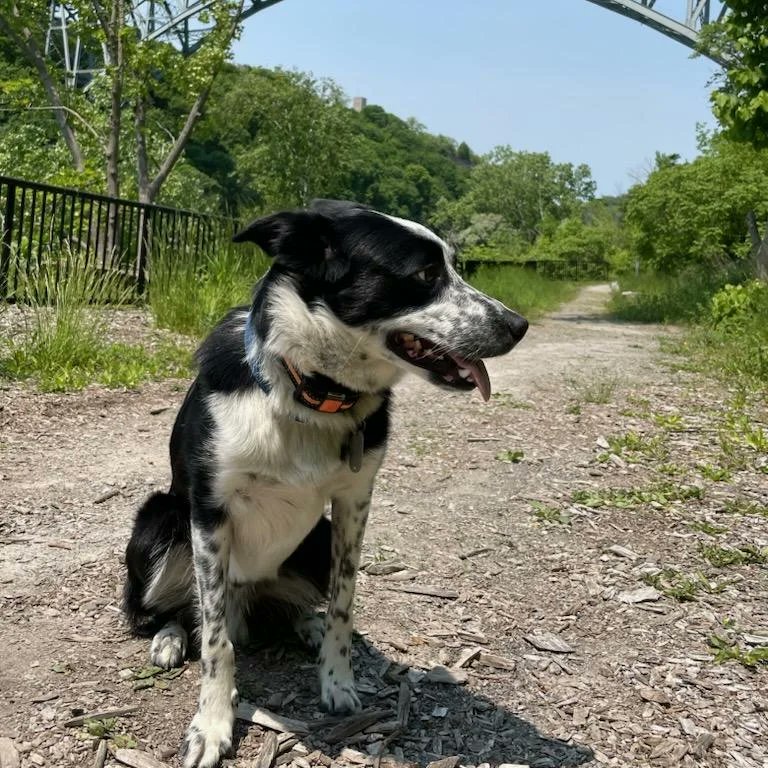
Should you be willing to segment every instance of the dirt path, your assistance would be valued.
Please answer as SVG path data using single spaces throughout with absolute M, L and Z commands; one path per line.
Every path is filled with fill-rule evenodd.
M 768 766 L 768 727 L 765 668 L 752 670 L 736 661 L 716 664 L 709 643 L 715 635 L 744 654 L 768 639 L 768 575 L 761 548 L 768 547 L 766 451 L 759 438 L 768 418 L 765 405 L 744 402 L 697 374 L 670 370 L 658 348 L 659 327 L 614 324 L 601 315 L 608 288 L 595 286 L 531 330 L 518 351 L 488 366 L 496 394 L 489 405 L 466 395 L 439 392 L 414 378 L 397 391 L 396 435 L 380 478 L 365 548 L 366 570 L 360 575 L 355 665 L 365 707 L 392 711 L 365 732 L 328 745 L 328 727 L 318 727 L 296 744 L 285 742 L 278 763 L 297 767 L 368 764 L 387 738 L 384 765 L 427 762 L 460 754 L 462 765 L 513 763 L 540 767 L 573 765 Z M 74 713 L 137 705 L 137 711 L 112 727 L 170 767 L 178 764 L 173 753 L 195 705 L 197 665 L 192 662 L 176 679 L 144 678 L 147 644 L 127 636 L 119 619 L 120 561 L 134 508 L 148 492 L 167 483 L 166 441 L 185 383 L 163 382 L 130 394 L 95 390 L 75 395 L 43 395 L 15 385 L 0 390 L 0 631 L 5 658 L 0 670 L 0 737 L 9 737 L 21 754 L 21 766 L 91 766 L 94 759 L 92 740 L 79 728 L 62 725 Z M 291 643 L 282 648 L 252 648 L 238 655 L 241 696 L 291 718 L 319 719 L 312 660 Z M 248 766 L 260 750 L 265 730 L 239 723 L 236 766 Z M 462 685 L 435 682 L 423 674 L 437 665 L 454 666 L 471 656 L 457 674 Z M 554 634 L 566 653 L 537 648 L 525 637 Z M 409 722 L 394 733 L 398 696 L 410 696 Z

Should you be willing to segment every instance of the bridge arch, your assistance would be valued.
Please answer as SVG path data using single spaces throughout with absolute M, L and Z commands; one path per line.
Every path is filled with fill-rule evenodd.
M 589 2 L 643 24 L 691 48 L 695 48 L 701 28 L 711 22 L 722 19 L 727 10 L 726 3 L 719 0 L 587 0 Z M 135 0 L 131 5 L 131 20 L 142 40 L 166 40 L 184 52 L 191 53 L 200 45 L 210 30 L 210 25 L 205 22 L 205 13 L 215 0 Z M 70 31 L 76 18 L 67 1 L 51 0 L 48 27 L 45 43 L 46 54 L 55 59 L 64 68 L 68 86 L 86 85 L 93 75 L 103 67 L 103 58 L 91 51 L 84 51 L 80 40 Z M 283 0 L 246 0 L 241 18 L 246 19 Z

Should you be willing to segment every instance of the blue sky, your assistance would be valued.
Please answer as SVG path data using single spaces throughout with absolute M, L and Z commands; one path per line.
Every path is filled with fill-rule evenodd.
M 237 63 L 298 69 L 334 79 L 350 97 L 360 95 L 402 117 L 414 116 L 431 131 L 465 141 L 478 153 L 503 143 L 519 150 L 548 151 L 555 160 L 590 164 L 601 195 L 623 192 L 646 172 L 656 150 L 694 157 L 696 122 L 714 123 L 709 107 L 707 83 L 717 67 L 705 59 L 691 59 L 689 49 L 651 29 L 583 0 L 285 0 L 251 18 L 234 50 Z M 656 8 L 673 16 L 684 0 L 659 0 Z

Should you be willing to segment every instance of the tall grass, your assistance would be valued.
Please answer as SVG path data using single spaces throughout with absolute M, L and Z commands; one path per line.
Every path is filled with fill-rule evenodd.
M 621 319 L 639 322 L 681 323 L 688 326 L 686 334 L 665 342 L 665 349 L 685 355 L 688 359 L 688 367 L 704 370 L 750 388 L 764 389 L 768 384 L 768 284 L 747 279 L 743 267 L 715 270 L 703 268 L 688 270 L 676 276 L 660 275 L 646 275 L 624 278 L 621 282 L 621 289 L 634 292 L 628 296 L 615 293 L 610 304 L 613 316 Z
M 242 246 L 228 246 L 220 249 L 198 264 L 187 261 L 179 263 L 177 254 L 169 251 L 153 254 L 148 293 L 148 305 L 158 327 L 197 337 L 205 335 L 225 313 L 231 307 L 247 302 L 254 283 L 267 270 L 268 262 L 266 257 Z
M 500 265 L 482 265 L 470 276 L 469 281 L 474 287 L 501 301 L 506 305 L 530 319 L 534 319 L 556 308 L 576 295 L 579 286 L 575 282 L 556 280 L 542 276 L 535 271 L 524 267 Z
M 689 323 L 706 316 L 712 296 L 730 282 L 739 282 L 744 279 L 743 268 L 714 269 L 702 267 L 698 269 L 688 269 L 677 275 L 649 273 L 622 276 L 619 281 L 621 292 L 615 292 L 608 305 L 611 315 L 617 319 L 634 322 L 665 323 Z
M 189 351 L 183 347 L 168 343 L 151 353 L 139 345 L 109 342 L 109 318 L 103 307 L 109 305 L 114 311 L 125 304 L 131 295 L 123 274 L 113 270 L 100 270 L 79 251 L 66 250 L 65 257 L 44 258 L 30 270 L 20 270 L 20 294 L 26 298 L 21 310 L 22 328 L 15 336 L 0 343 L 0 376 L 15 379 L 34 379 L 42 391 L 64 391 L 81 389 L 91 383 L 100 383 L 109 387 L 134 387 L 146 379 L 186 375 L 189 370 Z

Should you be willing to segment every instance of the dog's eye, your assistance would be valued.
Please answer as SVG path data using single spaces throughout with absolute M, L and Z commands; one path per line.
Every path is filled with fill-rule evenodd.
M 416 273 L 415 272 L 415 277 L 426 284 L 430 285 L 436 282 L 442 274 L 442 266 L 438 264 L 434 264 Z

